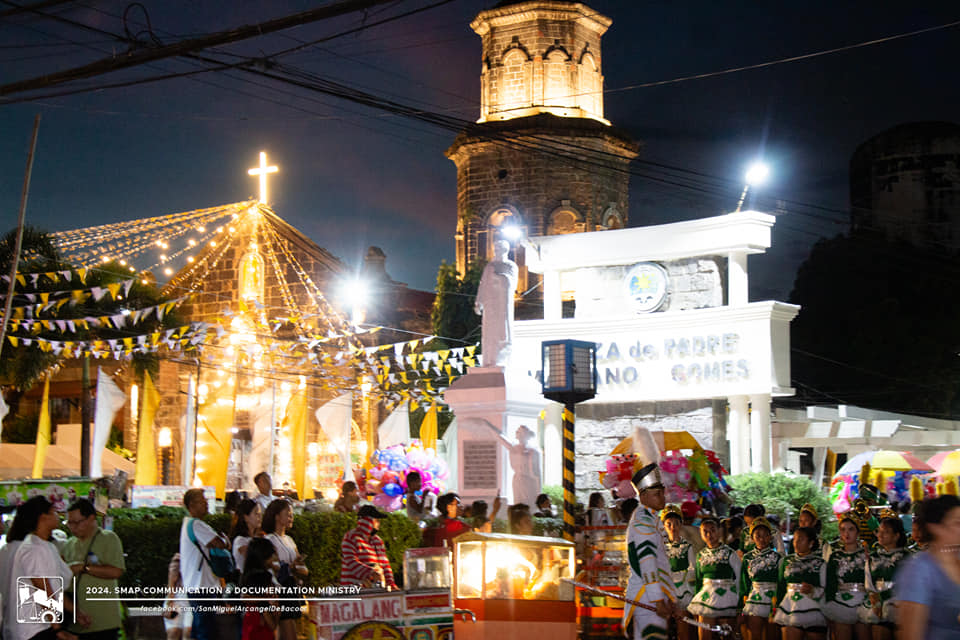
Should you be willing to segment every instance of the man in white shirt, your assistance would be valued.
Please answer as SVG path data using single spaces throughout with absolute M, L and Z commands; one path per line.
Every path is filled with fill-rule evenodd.
M 63 595 L 67 586 L 71 584 L 73 574 L 61 558 L 55 545 L 48 541 L 52 531 L 59 526 L 60 520 L 51 503 L 41 496 L 36 496 L 18 507 L 18 519 L 23 518 L 22 529 L 29 532 L 15 552 L 9 578 L 9 585 L 5 586 L 6 596 L 16 598 L 19 590 L 17 586 L 18 579 L 30 578 L 32 588 L 45 591 L 46 597 L 59 598 L 65 609 L 61 609 L 64 618 L 73 616 L 69 600 Z M 12 617 L 4 629 L 4 640 L 27 640 L 42 633 L 48 634 L 51 638 L 56 636 L 59 623 L 43 622 L 16 622 L 18 604 L 12 601 L 5 612 Z M 77 621 L 82 627 L 90 624 L 89 617 L 77 611 Z M 41 617 L 40 605 L 27 612 L 32 617 Z
M 229 549 L 229 544 L 201 519 L 208 514 L 208 506 L 202 489 L 194 488 L 184 492 L 184 504 L 189 514 L 183 521 L 180 534 L 180 569 L 183 585 L 188 595 L 193 613 L 192 637 L 197 640 L 213 640 L 232 637 L 229 630 L 234 624 L 233 615 L 222 615 L 202 609 L 219 604 L 211 600 L 218 597 L 222 586 L 219 578 L 214 575 L 209 562 L 209 550 L 214 548 Z M 196 544 L 191 540 L 189 532 L 191 521 L 193 534 Z
M 254 478 L 254 482 L 258 490 L 258 494 L 253 498 L 260 506 L 264 513 L 269 505 L 275 498 L 272 494 L 272 481 L 270 476 L 265 470 L 257 474 Z

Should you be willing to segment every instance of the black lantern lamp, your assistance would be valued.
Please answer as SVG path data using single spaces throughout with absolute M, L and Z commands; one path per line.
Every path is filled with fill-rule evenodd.
M 575 474 L 574 426 L 575 404 L 595 397 L 597 384 L 596 355 L 596 343 L 572 340 L 557 340 L 542 342 L 542 393 L 547 398 L 564 404 L 563 417 L 563 453 L 564 537 L 568 540 L 574 540 Z

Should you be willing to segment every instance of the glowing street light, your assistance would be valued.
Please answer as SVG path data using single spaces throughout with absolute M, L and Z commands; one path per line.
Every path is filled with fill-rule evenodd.
M 508 224 L 500 228 L 500 234 L 511 243 L 513 243 L 520 239 L 523 235 L 522 229 L 518 226 L 514 224 Z
M 351 313 L 351 321 L 354 325 L 358 325 L 364 322 L 367 308 L 370 298 L 370 287 L 368 282 L 362 279 L 358 278 L 345 284 L 342 291 L 343 296 Z
M 741 211 L 743 205 L 748 192 L 751 186 L 758 186 L 764 183 L 769 176 L 769 167 L 764 163 L 757 161 L 752 164 L 748 169 L 745 175 L 745 185 L 736 208 L 735 212 Z

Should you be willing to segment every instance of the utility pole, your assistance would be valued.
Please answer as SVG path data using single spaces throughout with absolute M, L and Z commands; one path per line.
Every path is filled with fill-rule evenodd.
M 22 247 L 22 239 L 25 221 L 25 212 L 27 201 L 40 119 L 40 115 L 36 113 L 22 191 L 14 249 L 11 262 L 10 277 L 2 321 L 0 321 L 0 354 L 2 351 L 9 317 L 11 312 L 13 296 L 14 295 L 19 258 Z

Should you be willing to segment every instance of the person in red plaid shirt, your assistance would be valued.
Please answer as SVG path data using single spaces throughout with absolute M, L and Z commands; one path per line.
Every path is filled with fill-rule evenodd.
M 388 516 L 370 505 L 364 505 L 358 512 L 358 526 L 346 533 L 341 545 L 342 557 L 341 584 L 358 585 L 365 587 L 383 587 L 389 590 L 397 590 L 398 586 L 394 582 L 392 570 L 386 555 L 384 541 L 377 535 L 380 525 L 380 520 Z

